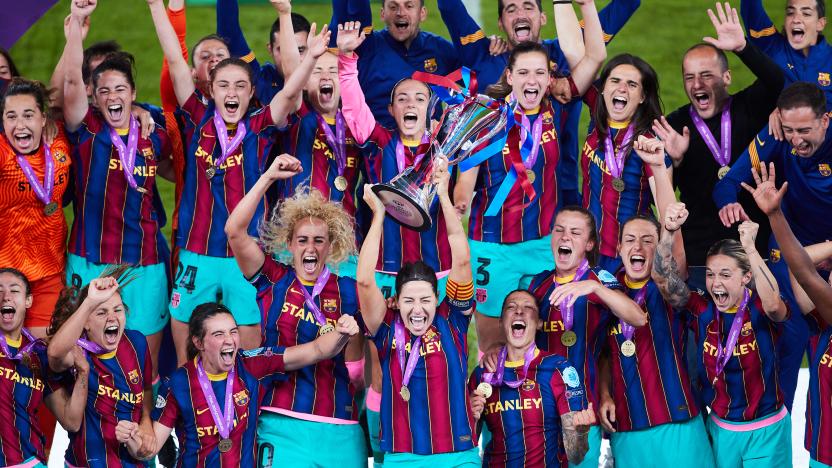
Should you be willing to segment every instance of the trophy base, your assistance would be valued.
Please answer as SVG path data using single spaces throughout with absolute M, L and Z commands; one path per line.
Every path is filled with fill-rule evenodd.
M 399 224 L 407 228 L 418 231 L 427 231 L 431 226 L 431 219 L 429 213 L 406 193 L 392 186 L 384 184 L 377 184 L 372 187 L 373 190 L 385 206 L 387 213 Z

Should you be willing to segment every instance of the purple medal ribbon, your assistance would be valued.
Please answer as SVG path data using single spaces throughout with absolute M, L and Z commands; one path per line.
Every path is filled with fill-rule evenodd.
M 334 154 L 338 172 L 338 176 L 343 176 L 346 165 L 346 138 L 345 121 L 341 111 L 338 109 L 335 119 L 335 133 L 334 135 L 329 125 L 321 114 L 316 114 L 318 121 L 327 141 Z
M 750 296 L 748 289 L 744 289 L 744 294 L 733 321 L 724 348 L 720 338 L 721 330 L 720 312 L 716 309 L 717 333 L 718 343 L 717 352 L 716 375 L 721 374 L 724 368 L 731 357 L 735 346 L 738 340 L 745 317 L 746 311 Z
M 224 406 L 224 413 L 220 413 L 219 405 L 216 396 L 199 358 L 197 362 L 197 375 L 199 383 L 207 401 L 211 415 L 217 427 L 217 431 L 222 439 L 228 439 L 233 425 L 234 411 L 232 400 L 233 388 L 236 372 L 234 366 L 227 372 Z
M 422 340 L 421 336 L 417 337 L 412 346 L 405 366 L 406 341 L 405 334 L 405 326 L 399 318 L 395 323 L 394 330 L 394 336 L 397 348 L 396 348 L 398 359 L 400 366 L 403 370 L 403 375 L 402 386 L 407 387 L 418 362 Z
M 632 340 L 635 332 L 635 327 L 634 327 L 623 320 L 619 319 L 621 330 L 625 340 Z M 643 307 L 647 291 L 647 285 L 645 284 L 637 293 L 633 301 L 636 302 L 639 307 Z
M 497 367 L 495 373 L 482 373 L 483 381 L 494 386 L 505 384 L 512 388 L 517 388 L 524 382 L 531 362 L 534 358 L 537 347 L 533 342 L 524 354 L 524 361 L 522 377 L 518 374 L 518 379 L 513 381 L 504 381 L 505 368 L 505 364 L 507 357 L 507 346 L 503 346 L 500 352 L 498 359 Z
M 716 140 L 712 133 L 699 114 L 690 105 L 689 113 L 696 128 L 716 161 L 722 167 L 729 165 L 731 154 L 731 130 L 732 126 L 730 109 L 731 99 L 729 98 L 725 104 L 721 113 L 721 148 L 717 144 Z
M 25 327 L 20 332 L 31 342 L 19 349 L 19 351 L 13 356 L 5 338 L 0 339 L 0 348 L 8 359 L 15 361 L 21 360 L 24 355 L 31 351 L 31 349 L 38 345 L 44 345 L 43 341 L 37 340 Z
M 605 163 L 610 173 L 613 178 L 621 178 L 623 171 L 624 159 L 626 155 L 625 151 L 632 139 L 634 128 L 631 123 L 627 128 L 626 132 L 622 140 L 622 143 L 618 151 L 614 150 L 613 140 L 610 134 L 607 134 L 604 142 L 605 148 Z
M 54 171 L 55 165 L 50 148 L 45 142 L 43 143 L 44 149 L 45 168 L 44 175 L 44 183 L 41 185 L 32 167 L 24 156 L 17 154 L 16 159 L 30 185 L 38 198 L 44 205 L 48 205 L 51 201 L 54 185 Z
M 136 153 L 138 144 L 139 132 L 139 126 L 136 118 L 131 115 L 130 119 L 127 143 L 126 147 L 118 133 L 113 127 L 109 126 L 109 134 L 112 144 L 116 148 L 122 168 L 129 186 L 133 189 L 137 189 L 137 183 L 133 174 L 135 167 Z
M 564 330 L 569 332 L 572 328 L 574 320 L 574 305 L 568 307 L 567 304 L 571 299 L 573 295 L 569 295 L 563 299 L 559 305 L 563 320 Z M 589 263 L 585 258 L 577 269 L 571 282 L 578 280 L 586 273 L 589 268 Z
M 400 136 L 396 144 L 396 159 L 398 171 L 400 173 L 404 170 L 406 166 L 406 162 L 404 145 Z M 424 153 L 420 154 L 416 154 L 412 166 L 417 166 L 424 156 Z M 421 139 L 420 146 L 429 142 L 430 138 L 429 134 L 426 132 Z
M 222 156 L 214 161 L 213 166 L 218 170 L 221 165 L 241 143 L 247 132 L 245 125 L 242 120 L 238 124 L 237 131 L 229 143 L 227 126 L 217 110 L 215 110 L 213 118 L 218 140 L 221 148 Z
M 534 123 L 529 131 L 530 125 L 529 120 L 525 113 L 523 113 L 521 118 L 522 118 L 520 147 L 523 148 L 530 132 L 533 138 L 531 148 L 527 156 L 523 161 L 524 166 L 528 169 L 531 169 L 535 163 L 539 153 L 541 143 L 543 119 L 541 115 L 536 118 Z
M 106 350 L 98 344 L 88 340 L 84 338 L 80 338 L 75 342 L 78 346 L 87 351 L 94 354 L 103 354 Z
M 325 266 L 321 273 L 315 282 L 311 295 L 307 290 L 306 286 L 298 279 L 301 284 L 300 288 L 305 298 L 305 304 L 309 310 L 313 315 L 320 326 L 326 325 L 326 318 L 318 306 L 315 302 L 315 298 L 319 295 L 324 288 L 331 274 L 330 270 Z

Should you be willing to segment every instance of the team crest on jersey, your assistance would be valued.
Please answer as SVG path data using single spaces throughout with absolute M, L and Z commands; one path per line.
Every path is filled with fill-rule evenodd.
M 325 311 L 333 313 L 337 311 L 337 300 L 335 299 L 324 299 L 322 304 Z
M 752 324 L 750 321 L 745 323 L 744 323 L 741 331 L 741 335 L 744 336 L 750 336 L 753 330 L 752 328 Z
M 530 391 L 534 389 L 536 384 L 533 380 L 529 379 L 525 379 L 522 384 L 521 386 L 522 390 L 526 391 Z
M 818 84 L 821 86 L 829 86 L 832 81 L 831 79 L 830 81 L 830 73 L 824 72 L 819 72 L 818 77 Z
M 128 380 L 134 385 L 139 383 L 139 376 L 138 371 L 134 369 L 134 370 L 129 371 L 128 376 Z
M 485 303 L 487 300 L 487 289 L 483 288 L 477 288 L 476 291 L 476 302 L 481 303 Z
M 248 392 L 247 390 L 241 390 L 241 391 L 234 394 L 234 400 L 236 405 L 239 406 L 243 406 L 247 405 L 249 401 L 249 397 Z
M 173 292 L 171 296 L 171 307 L 174 308 L 178 308 L 180 301 L 181 297 L 179 292 Z
M 781 259 L 781 254 L 779 249 L 771 249 L 769 258 L 772 263 L 778 263 Z
M 436 71 L 438 67 L 437 62 L 435 58 L 429 58 L 424 61 L 424 67 L 425 71 L 432 73 Z
M 552 114 L 550 112 L 546 111 L 543 115 L 543 124 L 547 125 L 551 125 L 553 122 Z
M 431 343 L 437 340 L 438 338 L 438 334 L 431 328 L 426 331 L 423 335 L 422 341 L 425 343 Z
M 819 171 L 822 176 L 826 177 L 830 176 L 831 173 L 832 175 L 832 169 L 831 169 L 829 164 L 827 163 L 822 163 L 818 165 L 818 167 Z
M 57 161 L 60 163 L 65 163 L 67 159 L 67 155 L 65 153 L 61 152 L 57 154 Z
M 578 387 L 580 384 L 580 378 L 575 368 L 571 366 L 567 366 L 562 372 L 562 377 L 564 381 L 569 387 L 574 388 Z
M 146 147 L 141 150 L 142 154 L 145 159 L 150 159 L 150 160 L 154 159 L 154 153 L 152 147 Z

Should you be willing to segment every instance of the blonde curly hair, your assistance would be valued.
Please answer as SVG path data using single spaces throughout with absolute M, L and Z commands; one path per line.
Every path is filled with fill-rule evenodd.
M 291 263 L 291 255 L 288 250 L 297 224 L 304 219 L 317 218 L 326 223 L 331 246 L 329 255 L 326 260 L 328 265 L 334 268 L 356 252 L 354 224 L 353 218 L 345 211 L 341 203 L 327 200 L 319 190 L 304 186 L 298 188 L 294 196 L 284 200 L 274 208 L 269 220 L 261 224 L 259 228 L 259 240 L 264 251 L 268 254 L 277 255 L 282 262 Z

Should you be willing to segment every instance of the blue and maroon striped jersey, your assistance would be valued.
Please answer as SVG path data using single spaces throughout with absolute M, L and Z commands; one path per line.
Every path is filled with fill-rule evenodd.
M 625 186 L 622 192 L 616 191 L 613 186 L 613 178 L 605 161 L 604 141 L 600 140 L 594 124 L 594 114 L 590 124 L 590 131 L 583 148 L 580 161 L 583 199 L 582 206 L 590 211 L 595 218 L 599 233 L 599 248 L 601 254 L 613 258 L 617 257 L 617 249 L 620 225 L 636 215 L 649 213 L 653 202 L 652 194 L 648 180 L 652 175 L 651 170 L 632 149 L 631 143 L 626 143 L 630 148 L 624 158 L 622 176 Z M 609 130 L 616 152 L 622 146 L 627 127 L 615 128 L 611 126 Z M 596 99 L 602 99 L 597 88 L 591 87 L 583 97 L 590 110 L 595 110 Z M 633 141 L 640 136 L 633 134 Z
M 474 420 L 471 413 L 466 385 L 467 374 L 467 333 L 471 317 L 455 306 L 446 297 L 438 306 L 431 326 L 422 337 L 419 359 L 408 384 L 410 400 L 405 402 L 400 395 L 404 371 L 397 358 L 394 322 L 401 319 L 398 311 L 388 309 L 383 322 L 372 339 L 377 347 L 383 376 L 382 395 L 380 411 L 380 448 L 386 452 L 404 452 L 425 455 L 462 451 L 476 447 Z M 405 328 L 406 349 L 408 353 L 415 339 Z
M 107 467 L 111 466 L 140 467 L 145 465 L 131 457 L 128 451 L 116 438 L 115 429 L 119 421 L 126 420 L 138 423 L 142 417 L 145 389 L 150 387 L 152 368 L 150 352 L 144 335 L 137 331 L 125 330 L 116 350 L 110 353 L 99 355 L 88 354 L 87 358 L 90 364 L 89 391 L 81 430 L 69 435 L 70 443 L 65 455 L 67 464 L 78 467 Z
M 293 268 L 277 262 L 268 255 L 259 274 L 251 280 L 258 291 L 257 298 L 261 313 L 262 346 L 282 346 L 286 347 L 312 342 L 317 338 L 320 326 L 305 304 L 305 297 L 300 288 L 306 288 L 311 293 L 313 285 L 306 285 L 298 279 Z M 359 409 L 354 399 L 356 389 L 350 382 L 343 351 L 334 357 L 289 373 L 286 381 L 277 385 L 266 394 L 263 406 L 323 417 L 357 421 Z M 334 326 L 341 315 L 351 315 L 360 321 L 356 284 L 355 280 L 345 277 L 339 277 L 333 273 L 315 300 L 328 323 Z
M 399 225 L 389 215 L 384 219 L 381 249 L 376 270 L 397 274 L 403 263 L 422 260 L 438 272 L 449 270 L 451 266 L 451 255 L 445 223 L 438 197 L 435 197 L 429 211 L 432 222 L 431 227 L 422 233 Z M 386 183 L 399 174 L 396 156 L 396 147 L 400 139 L 398 132 L 391 132 L 377 123 L 374 130 L 362 147 L 370 183 Z M 404 167 L 413 166 L 418 142 L 412 146 L 405 142 L 404 147 L 405 158 Z M 452 172 L 449 193 L 453 192 L 454 175 Z
M 804 316 L 809 323 L 810 331 L 818 337 L 817 343 L 813 341 L 810 347 L 809 365 L 810 376 L 806 416 L 805 448 L 809 451 L 812 459 L 827 465 L 832 465 L 832 326 L 823 319 L 815 310 Z
M 764 312 L 758 295 L 753 292 L 737 343 L 727 364 L 715 383 L 718 339 L 724 346 L 737 310 L 719 313 L 711 300 L 692 291 L 686 309 L 693 315 L 690 326 L 696 334 L 697 349 L 702 357 L 699 368 L 699 378 L 702 389 L 702 398 L 716 416 L 726 420 L 739 422 L 748 421 L 772 414 L 785 404 L 777 370 L 777 345 L 782 325 L 772 322 Z M 721 323 L 721 330 L 716 327 Z M 720 314 L 718 323 L 716 316 Z
M 74 201 L 73 206 L 74 218 L 70 234 L 68 249 L 70 253 L 80 256 L 93 263 L 148 265 L 160 263 L 168 258 L 168 248 L 160 229 L 166 221 L 164 208 L 155 182 L 159 161 L 170 156 L 172 147 L 163 122 L 157 123 L 155 130 L 147 139 L 139 137 L 133 174 L 138 187 L 146 189 L 149 193 L 143 194 L 129 186 L 118 152 L 110 137 L 109 126 L 99 112 L 90 107 L 78 130 L 69 134 L 73 147 Z M 120 136 L 126 145 L 126 133 Z
M 247 133 L 241 144 L 216 171 L 216 175 L 209 180 L 206 171 L 222 153 L 213 121 L 214 103 L 194 93 L 178 112 L 184 124 L 185 163 L 184 186 L 179 207 L 179 221 L 175 245 L 194 253 L 217 257 L 233 257 L 224 231 L 224 227 L 229 214 L 260 177 L 268 154 L 272 145 L 272 136 L 275 129 L 268 106 L 251 111 L 240 122 L 244 123 Z M 257 236 L 257 225 L 264 217 L 265 203 L 261 201 L 250 223 L 248 231 L 251 236 Z
M 218 445 L 221 438 L 198 379 L 195 358 L 188 361 L 163 382 L 152 415 L 153 420 L 167 427 L 175 429 L 179 443 L 178 467 L 257 467 L 256 442 L 257 419 L 264 390 L 272 386 L 272 382 L 285 379 L 283 354 L 284 347 L 265 347 L 238 352 L 235 367 L 236 376 L 232 387 L 235 416 L 229 438 L 232 442 L 232 449 L 224 453 L 219 451 Z M 227 373 L 217 375 L 207 374 L 222 412 L 226 393 Z
M 556 468 L 567 468 L 568 460 L 562 446 L 561 416 L 570 412 L 585 410 L 589 404 L 577 370 L 564 357 L 538 350 L 521 385 L 516 389 L 506 385 L 493 386 L 492 395 L 487 399 L 481 418 L 487 426 L 492 435 L 491 441 L 484 447 L 483 466 L 494 467 L 515 467 L 520 466 Z M 519 380 L 523 367 L 523 362 L 506 362 L 504 380 L 512 381 Z M 469 378 L 469 392 L 473 392 L 482 380 L 483 369 L 479 366 Z
M 532 169 L 535 175 L 532 185 L 536 194 L 534 200 L 528 200 L 520 182 L 520 177 L 527 178 L 521 173 L 496 216 L 485 216 L 486 211 L 513 165 L 512 159 L 523 160 L 520 154 L 521 140 L 521 127 L 517 125 L 511 128 L 500 156 L 495 155 L 480 164 L 475 189 L 476 195 L 472 201 L 469 222 L 469 237 L 474 240 L 495 243 L 515 243 L 541 238 L 551 233 L 559 196 L 556 171 L 559 161 L 560 144 L 558 139 L 566 117 L 561 104 L 545 98 L 538 113 L 527 116 L 532 126 L 537 118 L 543 119 L 540 149 Z M 513 207 L 520 208 L 527 203 L 527 207 L 510 212 Z M 532 138 L 530 128 L 528 138 Z
M 628 358 L 621 353 L 621 344 L 625 341 L 619 321 L 614 321 L 610 327 L 607 342 L 610 349 L 610 365 L 612 373 L 612 396 L 616 404 L 615 418 L 618 431 L 640 430 L 667 423 L 685 421 L 699 413 L 694 400 L 686 367 L 685 352 L 687 317 L 686 312 L 676 310 L 666 303 L 655 283 L 651 280 L 633 284 L 627 281 L 623 272 L 618 276 L 626 285 L 628 295 L 634 300 L 641 288 L 647 288 L 643 309 L 647 312 L 648 321 L 645 326 L 636 328 L 632 339 L 636 347 L 636 353 Z
M 27 363 L 10 359 L 0 350 L 0 413 L 0 417 L 4 423 L 0 429 L 0 466 L 9 466 L 21 464 L 33 456 L 45 463 L 47 459 L 44 450 L 44 438 L 37 422 L 37 414 L 43 400 L 50 395 L 56 386 L 55 382 L 43 377 L 49 370 L 45 347 L 36 347 L 30 352 Z M 23 334 L 19 343 L 8 342 L 10 352 L 15 354 L 31 341 Z
M 599 399 L 596 386 L 597 374 L 597 358 L 610 321 L 613 317 L 604 304 L 594 295 L 583 296 L 577 299 L 574 305 L 574 318 L 572 330 L 577 336 L 577 342 L 571 347 L 566 346 L 560 341 L 565 329 L 560 308 L 550 304 L 549 299 L 557 284 L 569 282 L 573 277 L 557 278 L 554 269 L 537 274 L 532 280 L 529 290 L 537 300 L 542 327 L 536 332 L 536 344 L 542 350 L 563 356 L 576 367 L 581 378 L 581 384 L 589 394 L 588 398 L 597 408 Z M 613 275 L 597 266 L 587 271 L 582 278 L 575 278 L 576 281 L 585 280 L 596 281 L 611 289 L 622 289 L 621 285 Z

